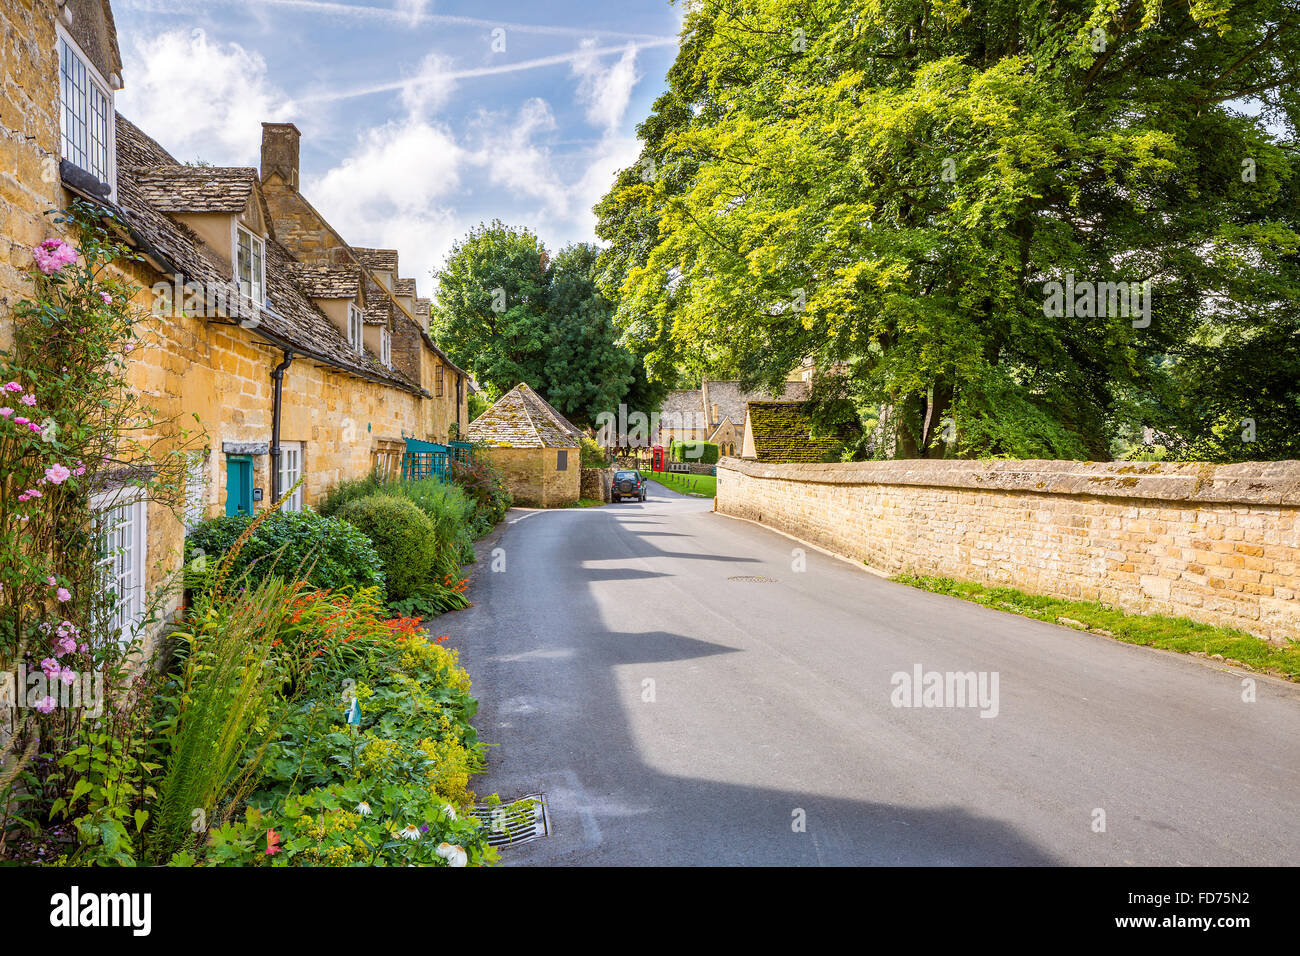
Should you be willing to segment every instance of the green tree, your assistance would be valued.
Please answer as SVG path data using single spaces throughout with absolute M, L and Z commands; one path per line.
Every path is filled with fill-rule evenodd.
M 1298 354 L 1294 305 L 1300 298 L 1295 180 L 1300 14 L 1284 0 L 1245 0 L 1173 5 L 1117 0 L 977 4 L 851 0 L 701 0 L 686 9 L 682 50 L 654 112 L 640 128 L 644 152 L 599 205 L 603 289 L 619 298 L 618 322 L 647 350 L 646 367 L 656 377 L 677 366 L 731 370 L 748 381 L 774 386 L 805 356 L 817 361 L 819 404 L 851 398 L 867 427 L 862 454 L 1108 457 L 1116 437 L 1143 425 L 1188 437 L 1187 449 L 1210 411 L 1215 429 L 1246 414 L 1227 368 L 1263 361 L 1283 378 Z M 1051 282 L 1101 294 L 1054 315 Z M 1122 282 L 1151 290 L 1130 300 L 1138 314 L 1125 316 L 1101 284 Z M 1265 418 L 1294 417 L 1295 390 L 1275 388 Z M 1186 389 L 1198 381 L 1224 406 L 1207 408 Z
M 593 425 L 599 412 L 610 411 L 615 413 L 633 381 L 635 357 L 618 343 L 620 333 L 612 320 L 614 305 L 598 290 L 595 279 L 598 248 L 589 244 L 573 244 L 557 253 L 552 265 L 547 311 L 551 327 L 551 338 L 545 361 L 546 377 L 543 392 L 551 404 L 578 426 Z
M 545 363 L 552 333 L 546 307 L 550 276 L 548 254 L 537 236 L 527 229 L 519 230 L 495 221 L 474 228 L 465 239 L 455 244 L 439 277 L 437 297 L 432 310 L 431 326 L 440 345 L 458 366 L 471 370 L 481 385 L 500 394 L 522 381 L 535 385 L 545 380 Z

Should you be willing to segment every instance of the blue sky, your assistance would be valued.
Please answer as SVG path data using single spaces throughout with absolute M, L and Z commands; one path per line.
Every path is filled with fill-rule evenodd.
M 262 120 L 292 121 L 302 130 L 302 191 L 353 244 L 398 248 L 402 273 L 417 278 L 422 295 L 432 292 L 433 275 L 452 243 L 480 220 L 496 218 L 535 229 L 551 249 L 572 241 L 595 239 L 590 206 L 606 191 L 615 172 L 636 158 L 635 128 L 665 86 L 664 76 L 676 54 L 682 10 L 666 0 L 478 0 L 113 0 L 125 71 L 117 108 L 182 160 L 257 166 Z

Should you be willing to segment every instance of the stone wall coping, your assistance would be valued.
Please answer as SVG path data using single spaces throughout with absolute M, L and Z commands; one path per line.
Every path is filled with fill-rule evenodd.
M 723 457 L 716 467 L 752 477 L 825 484 L 917 486 L 1208 503 L 1300 507 L 1300 460 L 1226 464 L 1186 462 L 1091 462 L 1056 460 L 940 460 L 918 459 L 839 463 L 766 463 L 734 457 Z

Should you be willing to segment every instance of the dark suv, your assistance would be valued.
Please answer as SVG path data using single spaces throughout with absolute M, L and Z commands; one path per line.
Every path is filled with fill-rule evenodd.
M 644 502 L 646 498 L 646 491 L 645 482 L 637 471 L 627 470 L 619 470 L 614 473 L 611 495 L 612 502 L 618 502 L 625 498 L 633 498 Z

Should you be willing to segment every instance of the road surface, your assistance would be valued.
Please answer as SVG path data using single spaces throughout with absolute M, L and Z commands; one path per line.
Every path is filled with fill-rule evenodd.
M 1189 657 L 1137 647 L 894 584 L 808 547 L 797 571 L 797 542 L 765 528 L 711 513 L 712 500 L 681 497 L 653 483 L 648 502 L 552 511 L 511 510 L 502 529 L 486 540 L 472 578 L 472 608 L 438 620 L 471 673 L 481 704 L 477 725 L 490 747 L 488 769 L 476 789 L 508 799 L 543 791 L 550 806 L 552 835 L 502 852 L 503 863 L 529 865 L 634 864 L 1243 865 L 1300 864 L 1300 686 L 1257 675 L 1255 702 L 1242 701 L 1244 672 Z M 997 684 L 996 717 L 991 706 L 901 706 L 900 675 L 973 673 Z

